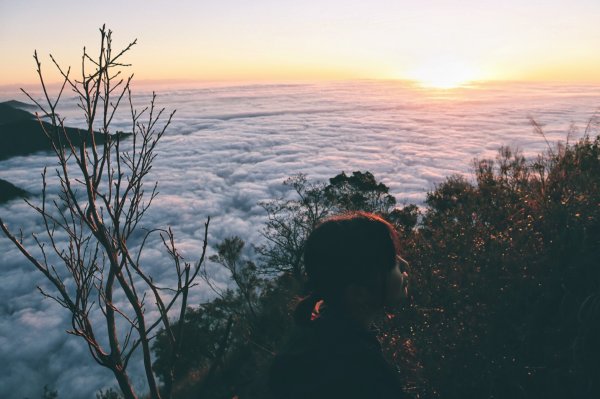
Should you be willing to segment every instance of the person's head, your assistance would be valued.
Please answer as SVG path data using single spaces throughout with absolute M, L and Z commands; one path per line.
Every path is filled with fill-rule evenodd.
M 397 232 L 392 225 L 377 215 L 363 212 L 354 212 L 328 218 L 318 225 L 308 238 L 305 245 L 304 260 L 308 288 L 312 293 L 298 305 L 295 316 L 297 321 L 301 323 L 309 321 L 314 305 L 321 299 L 326 305 L 339 309 L 352 311 L 360 307 L 363 312 L 374 312 L 386 306 L 392 306 L 400 302 L 407 294 L 406 288 L 407 276 L 405 269 L 406 263 L 399 255 L 399 240 Z

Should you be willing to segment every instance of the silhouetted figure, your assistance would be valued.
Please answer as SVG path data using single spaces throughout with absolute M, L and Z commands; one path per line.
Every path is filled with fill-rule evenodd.
M 304 257 L 309 294 L 299 302 L 294 313 L 296 328 L 286 346 L 275 358 L 270 371 L 270 386 L 275 399 L 312 398 L 349 398 L 390 399 L 403 397 L 399 376 L 394 367 L 385 360 L 371 324 L 373 317 L 386 306 L 395 305 L 407 296 L 407 275 L 404 270 L 406 262 L 399 256 L 399 242 L 397 233 L 391 225 L 376 215 L 359 212 L 334 217 L 326 220 L 315 229 L 306 242 Z

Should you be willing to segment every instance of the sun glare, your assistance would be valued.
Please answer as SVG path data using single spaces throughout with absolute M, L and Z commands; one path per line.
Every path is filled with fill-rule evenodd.
M 460 62 L 444 60 L 437 60 L 420 66 L 408 73 L 408 78 L 416 82 L 420 85 L 426 88 L 441 89 L 451 89 L 460 87 L 478 79 L 478 72 L 473 68 Z

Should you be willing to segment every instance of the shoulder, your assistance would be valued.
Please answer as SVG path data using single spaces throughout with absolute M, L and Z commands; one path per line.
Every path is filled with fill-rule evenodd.
M 308 329 L 299 329 L 294 332 L 288 344 L 273 360 L 270 373 L 270 385 L 277 398 L 388 398 L 402 398 L 399 379 L 396 372 L 383 358 L 377 339 L 363 332 L 340 330 L 334 325 L 318 322 Z

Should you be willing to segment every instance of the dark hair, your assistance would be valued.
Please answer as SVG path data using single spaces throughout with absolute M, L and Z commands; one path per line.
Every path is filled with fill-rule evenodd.
M 304 260 L 307 288 L 310 293 L 297 304 L 294 314 L 295 321 L 300 324 L 309 323 L 316 303 L 323 300 L 326 305 L 335 305 L 343 301 L 344 289 L 351 284 L 361 285 L 371 288 L 381 275 L 389 271 L 395 266 L 396 258 L 399 253 L 399 237 L 394 227 L 382 218 L 374 214 L 363 212 L 352 212 L 328 218 L 317 226 L 307 239 L 304 251 Z M 384 300 L 385 291 L 382 286 L 382 303 Z

